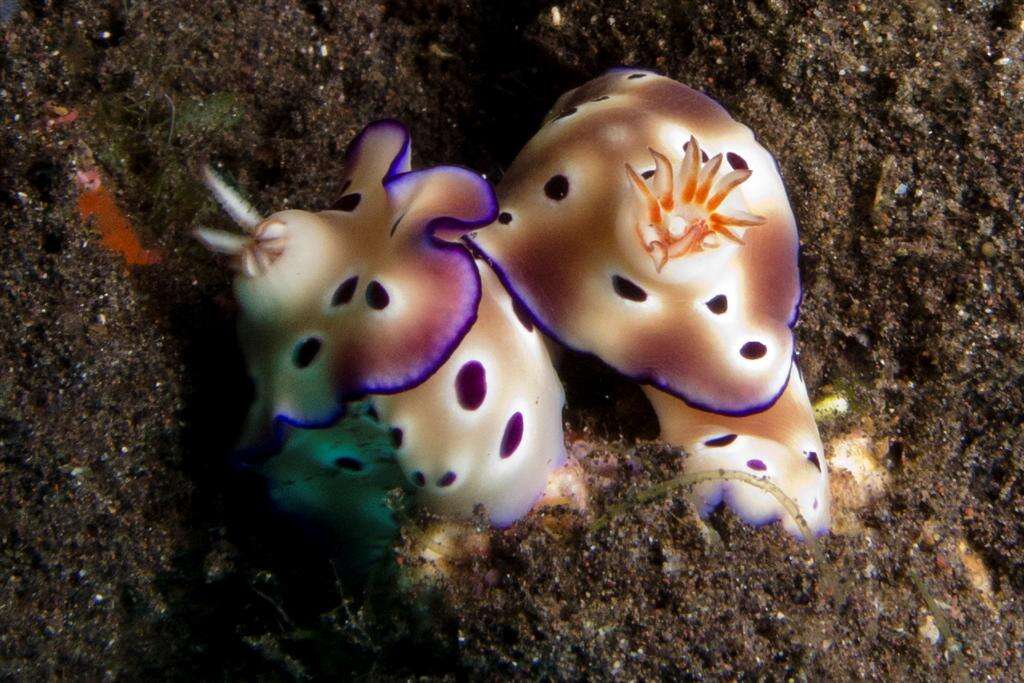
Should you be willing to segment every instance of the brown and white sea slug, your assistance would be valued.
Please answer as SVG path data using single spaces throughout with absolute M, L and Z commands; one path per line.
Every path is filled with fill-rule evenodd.
M 359 431 L 337 423 L 353 400 L 367 399 L 391 432 L 391 453 L 417 499 L 433 510 L 468 518 L 482 504 L 493 523 L 506 526 L 526 513 L 543 493 L 549 474 L 565 461 L 562 427 L 563 392 L 540 334 L 515 309 L 511 298 L 485 264 L 473 258 L 460 236 L 495 220 L 497 203 L 491 186 L 473 171 L 448 165 L 412 171 L 409 132 L 394 120 L 371 123 L 352 141 L 338 177 L 340 199 L 327 211 L 287 210 L 263 218 L 208 168 L 205 172 L 207 185 L 245 234 L 200 228 L 195 235 L 210 249 L 230 255 L 238 272 L 233 285 L 240 309 L 238 335 L 257 394 L 241 444 L 245 449 L 269 442 L 271 451 L 284 443 L 283 459 L 262 471 L 277 481 L 280 497 L 321 516 L 330 516 L 349 505 L 374 511 L 364 517 L 379 521 L 379 485 L 369 496 L 356 480 L 372 471 L 381 448 L 366 449 L 350 442 Z M 302 482 L 331 475 L 331 462 L 343 471 L 344 478 L 311 488 Z
M 751 133 L 710 98 L 678 82 L 645 70 L 615 69 L 563 95 L 496 187 L 501 211 L 495 225 L 467 236 L 545 332 L 568 347 L 598 356 L 620 373 L 641 383 L 659 415 L 663 438 L 691 453 L 683 467 L 690 471 L 738 470 L 769 479 L 793 499 L 814 533 L 826 531 L 829 521 L 828 477 L 820 440 L 803 382 L 795 366 L 793 332 L 801 299 L 797 227 L 776 162 Z M 796 534 L 797 526 L 774 496 L 749 484 L 724 480 L 699 487 L 706 511 L 723 500 L 752 524 L 780 519 Z

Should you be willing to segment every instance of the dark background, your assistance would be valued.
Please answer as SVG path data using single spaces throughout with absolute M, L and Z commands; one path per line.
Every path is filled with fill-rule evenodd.
M 0 216 L 0 676 L 13 679 L 200 678 L 447 675 L 457 677 L 864 677 L 1009 676 L 1022 668 L 1024 564 L 1024 438 L 1022 434 L 1022 187 L 1024 172 L 1024 8 L 1020 2 L 700 2 L 615 0 L 610 2 L 93 2 L 2 0 Z M 223 465 L 246 405 L 248 388 L 234 341 L 229 271 L 188 237 L 194 225 L 227 226 L 195 179 L 200 159 L 219 161 L 264 209 L 327 207 L 340 189 L 335 177 L 346 142 L 367 122 L 387 115 L 405 121 L 413 134 L 414 164 L 461 163 L 497 179 L 559 94 L 620 63 L 652 68 L 708 93 L 751 127 L 779 160 L 801 230 L 805 298 L 799 331 L 800 362 L 813 399 L 832 387 L 852 397 L 852 412 L 822 427 L 825 440 L 857 430 L 875 440 L 893 481 L 886 495 L 859 513 L 859 532 L 824 539 L 830 562 L 845 581 L 841 596 L 831 595 L 806 549 L 775 528 L 752 531 L 725 514 L 713 520 L 725 545 L 708 545 L 682 496 L 646 507 L 592 536 L 573 517 L 539 515 L 496 537 L 494 557 L 472 566 L 427 608 L 376 608 L 343 599 L 327 559 L 280 542 L 276 522 L 253 503 L 252 484 Z M 658 430 L 638 391 L 588 360 L 567 358 L 568 431 L 594 483 L 596 507 L 675 472 L 675 455 L 642 441 Z M 75 171 L 96 166 L 160 264 L 128 268 L 76 211 Z M 988 568 L 990 594 L 973 585 L 964 549 Z M 936 608 L 949 629 L 937 645 L 926 638 Z M 75 122 L 48 126 L 59 106 L 78 112 Z

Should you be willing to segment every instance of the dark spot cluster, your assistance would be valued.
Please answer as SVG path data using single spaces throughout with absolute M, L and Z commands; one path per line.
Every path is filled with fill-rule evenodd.
M 314 335 L 303 339 L 296 347 L 293 353 L 293 361 L 295 366 L 300 369 L 304 369 L 310 366 L 320 353 L 324 342 Z M 358 286 L 359 276 L 353 276 L 343 281 L 335 290 L 331 298 L 331 307 L 339 307 L 350 303 Z M 390 297 L 386 289 L 378 282 L 374 280 L 368 284 L 365 294 L 365 299 L 368 306 L 376 310 L 381 310 L 387 307 L 390 301 Z
M 367 305 L 374 310 L 382 310 L 390 304 L 390 296 L 385 287 L 374 279 L 368 285 L 365 292 L 365 300 Z M 358 276 L 352 276 L 343 281 L 335 290 L 331 298 L 331 305 L 336 308 L 350 303 L 357 289 L 359 281 Z

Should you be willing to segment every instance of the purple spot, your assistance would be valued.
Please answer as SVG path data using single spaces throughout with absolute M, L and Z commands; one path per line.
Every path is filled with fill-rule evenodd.
M 807 456 L 808 460 L 813 463 L 820 473 L 821 467 L 820 463 L 819 458 L 816 452 L 810 451 Z
M 726 156 L 728 162 L 732 167 L 733 169 L 740 170 L 745 170 L 749 169 L 747 162 L 739 155 L 729 151 Z
M 402 445 L 404 436 L 403 429 L 395 427 L 391 429 L 390 435 L 391 443 L 394 449 L 399 449 Z
M 752 459 L 747 461 L 747 465 L 750 469 L 758 471 L 763 471 L 767 469 L 766 465 L 762 460 L 758 459 Z
M 819 503 L 818 499 L 816 497 L 813 502 L 813 509 L 816 510 L 818 509 Z
M 725 295 L 720 294 L 707 301 L 706 305 L 712 313 L 719 315 L 724 314 L 728 308 L 728 301 Z
M 386 290 L 381 284 L 374 280 L 368 285 L 365 296 L 367 304 L 372 308 L 376 310 L 382 310 L 389 304 L 390 298 Z
M 338 200 L 332 208 L 338 211 L 350 212 L 355 210 L 361 201 L 361 193 L 351 193 L 343 196 Z
M 455 381 L 458 400 L 460 405 L 467 410 L 476 410 L 484 401 L 487 389 L 485 367 L 478 361 L 470 361 L 463 365 L 459 371 Z
M 513 310 L 521 324 L 525 327 L 527 331 L 532 332 L 534 328 L 534 326 L 531 315 L 519 301 L 513 298 Z
M 558 201 L 563 199 L 567 196 L 569 189 L 569 181 L 564 175 L 558 174 L 550 178 L 546 183 L 544 187 L 545 195 L 549 198 Z
M 412 475 L 412 479 L 415 485 L 421 487 L 426 486 L 426 479 L 424 474 L 420 471 L 415 471 Z
M 447 487 L 452 485 L 455 481 L 457 477 L 456 473 L 452 471 L 448 471 L 438 480 L 437 485 L 439 487 Z
M 513 216 L 508 212 L 503 211 L 499 214 L 498 219 L 498 223 L 505 225 L 511 223 Z
M 744 344 L 740 350 L 740 354 L 745 358 L 751 360 L 759 359 L 765 355 L 767 351 L 766 346 L 760 342 L 752 341 Z
M 722 436 L 710 439 L 704 442 L 704 445 L 710 447 L 723 447 L 732 443 L 736 440 L 737 436 L 736 434 L 727 434 Z
M 503 459 L 511 456 L 521 443 L 523 432 L 523 417 L 521 413 L 517 411 L 508 420 L 501 443 L 500 450 L 500 457 Z
M 347 279 L 339 285 L 332 296 L 331 305 L 338 306 L 346 304 L 352 299 L 358 283 L 358 276 L 354 276 Z
M 300 369 L 308 367 L 316 358 L 322 346 L 321 340 L 315 337 L 309 337 L 302 341 L 295 351 L 294 358 L 294 364 Z
M 612 281 L 614 290 L 619 296 L 630 301 L 641 302 L 645 301 L 647 297 L 647 292 L 630 280 L 618 275 L 612 275 Z
M 363 463 L 356 459 L 351 457 L 339 457 L 334 462 L 335 467 L 355 472 L 363 471 Z

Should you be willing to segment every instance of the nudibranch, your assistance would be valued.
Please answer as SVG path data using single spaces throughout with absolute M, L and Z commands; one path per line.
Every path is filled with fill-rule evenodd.
M 483 294 L 477 321 L 447 363 L 422 385 L 402 393 L 375 396 L 371 399 L 382 419 L 394 428 L 399 461 L 418 492 L 418 498 L 434 511 L 467 517 L 482 503 L 491 521 L 504 527 L 528 512 L 545 490 L 549 475 L 566 461 L 561 417 L 565 394 L 550 360 L 543 337 L 518 308 L 492 272 L 482 263 Z
M 364 408 L 348 410 L 346 416 L 330 427 L 321 429 L 287 428 L 281 451 L 255 468 L 266 480 L 268 497 L 273 505 L 284 514 L 298 520 L 314 537 L 342 551 L 338 556 L 351 571 L 363 573 L 388 553 L 397 535 L 398 521 L 389 503 L 392 491 L 409 489 L 398 463 L 390 429 L 373 418 L 372 412 Z
M 226 210 L 246 230 L 244 236 L 203 228 L 195 233 L 209 248 L 232 255 L 238 273 L 234 288 L 240 307 L 239 338 L 257 393 L 251 423 L 255 431 L 274 420 L 304 427 L 332 423 L 342 402 L 372 394 L 401 392 L 424 382 L 448 359 L 475 321 L 481 290 L 479 273 L 470 253 L 457 240 L 463 233 L 491 222 L 497 210 L 493 190 L 483 178 L 465 168 L 446 166 L 410 171 L 411 149 L 409 134 L 397 121 L 385 120 L 367 126 L 350 145 L 339 178 L 340 198 L 329 211 L 285 210 L 263 219 L 207 168 L 206 182 Z
M 498 211 L 494 192 L 485 180 L 468 170 L 448 165 L 410 172 L 410 140 L 405 128 L 392 120 L 369 125 L 351 145 L 340 178 L 342 196 L 333 209 L 316 213 L 289 209 L 263 219 L 213 172 L 206 169 L 206 182 L 224 208 L 247 232 L 243 236 L 203 228 L 196 236 L 211 249 L 230 254 L 238 271 L 234 288 L 240 307 L 239 338 L 257 393 L 242 446 L 251 447 L 276 431 L 288 434 L 284 454 L 291 471 L 304 451 L 310 468 L 321 468 L 321 446 L 345 420 L 328 430 L 352 399 L 367 398 L 389 431 L 398 466 L 410 488 L 430 510 L 470 517 L 481 504 L 495 525 L 507 525 L 526 513 L 543 493 L 550 473 L 565 460 L 561 415 L 565 397 L 542 338 L 484 262 L 475 260 L 460 238 L 465 232 L 492 222 Z M 376 501 L 379 491 L 360 491 Z
M 760 413 L 742 417 L 732 417 L 694 409 L 678 399 L 651 387 L 643 387 L 658 417 L 663 440 L 683 448 L 688 453 L 685 465 L 687 473 L 723 470 L 743 471 L 773 483 L 795 503 L 812 533 L 821 534 L 828 530 L 830 522 L 830 498 L 827 469 L 823 448 L 803 380 L 794 363 L 785 391 L 771 407 Z M 695 492 L 702 502 L 701 514 L 706 516 L 720 503 L 725 503 L 747 522 L 758 526 L 781 519 L 785 528 L 795 536 L 802 536 L 801 529 L 775 496 L 750 484 L 725 479 L 696 485 Z
M 595 354 L 622 374 L 678 397 L 693 407 L 736 416 L 758 412 L 771 405 L 784 390 L 793 353 L 792 330 L 800 298 L 797 226 L 773 157 L 756 141 L 751 131 L 708 97 L 677 82 L 645 70 L 616 69 L 560 97 L 541 129 L 516 158 L 497 187 L 501 212 L 496 224 L 471 238 L 546 332 L 571 348 Z
M 497 187 L 500 209 L 496 225 L 468 236 L 543 330 L 569 347 L 594 354 L 621 373 L 643 383 L 660 419 L 663 438 L 691 452 L 683 467 L 689 472 L 737 468 L 768 479 L 794 500 L 815 533 L 828 526 L 828 484 L 822 448 L 805 389 L 794 364 L 793 331 L 801 298 L 796 224 L 777 165 L 751 132 L 707 96 L 651 71 L 617 68 L 561 97 L 538 132 L 516 158 Z M 783 516 L 788 529 L 797 529 L 771 495 L 746 483 L 726 482 L 700 486 L 706 512 L 723 500 L 750 522 L 761 523 Z

